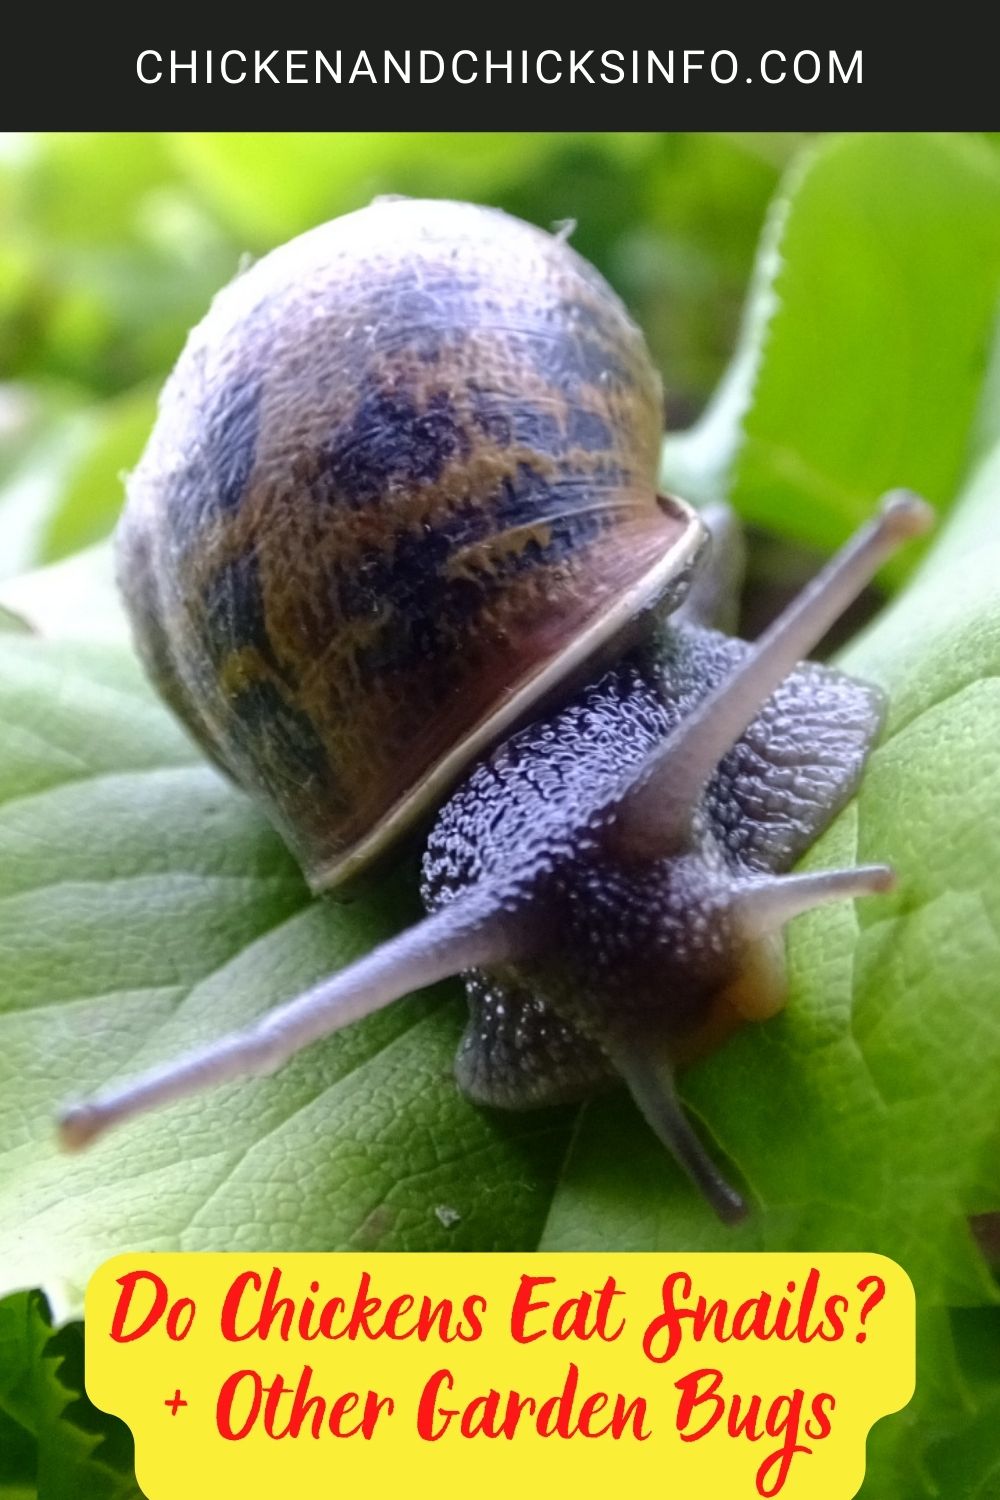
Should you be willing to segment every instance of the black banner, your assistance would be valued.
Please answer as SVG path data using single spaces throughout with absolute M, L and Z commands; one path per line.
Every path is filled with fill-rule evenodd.
M 499 19 L 480 42 L 433 21 L 397 33 L 385 19 L 346 31 L 335 19 L 253 21 L 243 14 L 224 27 L 214 18 L 202 32 L 161 7 L 139 25 L 99 27 L 85 17 L 45 24 L 47 33 L 32 41 L 30 16 L 20 15 L 16 40 L 10 35 L 0 57 L 1 120 L 12 128 L 189 128 L 547 129 L 840 129 L 989 128 L 997 123 L 994 50 L 956 15 L 933 27 L 891 28 L 875 13 L 852 19 L 818 10 L 781 21 L 745 11 L 735 24 L 714 14 L 696 20 L 684 13 L 653 26 L 610 16 L 597 28 L 583 19 L 529 26 Z

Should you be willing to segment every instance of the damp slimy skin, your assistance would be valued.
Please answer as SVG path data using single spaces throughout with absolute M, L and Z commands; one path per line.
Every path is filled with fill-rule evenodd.
M 474 770 L 443 808 L 429 836 L 423 869 L 424 902 L 432 912 L 482 884 L 508 885 L 507 900 L 541 912 L 547 937 L 540 951 L 507 966 L 466 976 L 470 1015 L 456 1067 L 462 1090 L 479 1103 L 511 1109 L 578 1099 L 615 1075 L 615 1036 L 626 1035 L 671 1061 L 689 1060 L 715 1044 L 750 1014 L 772 1014 L 783 998 L 780 961 L 754 966 L 730 895 L 740 883 L 787 872 L 853 795 L 885 713 L 880 691 L 829 667 L 804 662 L 789 674 L 708 778 L 694 824 L 682 847 L 658 859 L 636 861 L 614 846 L 615 795 L 625 769 L 637 768 L 749 652 L 746 644 L 703 626 L 669 623 L 562 707 L 517 732 Z

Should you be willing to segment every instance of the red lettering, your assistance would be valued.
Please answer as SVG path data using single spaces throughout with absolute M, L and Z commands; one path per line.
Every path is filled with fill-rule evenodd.
M 241 1274 L 228 1288 L 221 1310 L 220 1327 L 223 1337 L 228 1341 L 238 1341 L 252 1336 L 253 1328 L 244 1333 L 237 1332 L 236 1318 L 244 1291 L 251 1285 L 258 1291 L 262 1282 L 255 1272 L 249 1271 Z
M 266 1386 L 258 1372 L 251 1370 L 236 1371 L 224 1382 L 217 1402 L 216 1423 L 221 1436 L 230 1441 L 240 1441 L 250 1433 L 260 1419 L 266 1436 L 276 1440 L 299 1437 L 304 1428 L 317 1440 L 325 1431 L 338 1438 L 360 1436 L 370 1441 L 382 1412 L 392 1415 L 394 1404 L 392 1397 L 381 1397 L 369 1388 L 363 1399 L 358 1392 L 344 1392 L 331 1402 L 321 1395 L 310 1394 L 313 1368 L 305 1365 L 294 1388 L 286 1384 L 279 1373 Z M 234 1418 L 234 1407 L 243 1400 L 248 1403 L 243 1418 Z M 360 1406 L 363 1412 L 357 1421 L 348 1420 Z
M 529 1343 L 544 1335 L 544 1330 L 540 1329 L 530 1334 L 525 1332 L 525 1320 L 530 1313 L 546 1308 L 550 1305 L 547 1301 L 530 1302 L 531 1293 L 539 1286 L 554 1284 L 555 1278 L 551 1276 L 534 1277 L 523 1274 L 513 1305 L 511 1319 L 511 1332 L 516 1342 L 524 1344 Z
M 338 1336 L 334 1329 L 335 1321 L 338 1315 L 346 1311 L 346 1303 L 342 1298 L 336 1297 L 325 1302 L 320 1314 L 319 1331 L 324 1338 L 332 1340 Z
M 778 1396 L 769 1408 L 765 1424 L 767 1433 L 771 1436 L 780 1436 L 790 1425 L 797 1433 L 804 1393 L 801 1389 L 797 1389 L 792 1396 Z M 783 1417 L 779 1416 L 783 1405 L 787 1407 L 787 1412 Z
M 714 1369 L 699 1369 L 674 1383 L 681 1394 L 675 1423 L 683 1441 L 697 1441 L 713 1430 L 726 1414 L 726 1430 L 731 1438 L 742 1438 L 755 1443 L 767 1438 L 782 1439 L 781 1444 L 762 1461 L 757 1471 L 755 1481 L 758 1494 L 768 1500 L 779 1494 L 786 1482 L 793 1459 L 798 1454 L 811 1454 L 813 1449 L 797 1441 L 806 1393 L 798 1387 L 789 1395 L 777 1395 L 766 1407 L 760 1394 L 723 1396 L 720 1392 L 722 1373 Z M 825 1393 L 813 1398 L 810 1408 L 816 1425 L 806 1421 L 805 1434 L 815 1440 L 828 1436 L 831 1428 L 826 1406 L 832 1411 L 835 1401 Z
M 572 1362 L 569 1367 L 562 1391 L 544 1401 L 539 1409 L 537 1423 L 538 1431 L 544 1436 L 555 1434 L 564 1438 L 570 1437 L 576 1429 L 571 1423 L 573 1404 L 579 1384 L 579 1368 Z
M 625 1295 L 616 1285 L 614 1277 L 609 1276 L 604 1285 L 598 1292 L 598 1303 L 596 1333 L 604 1341 L 610 1342 L 617 1340 L 625 1329 L 625 1320 L 621 1318 L 613 1332 L 609 1326 L 613 1298 Z
M 474 1398 L 466 1407 L 461 1414 L 460 1429 L 463 1437 L 470 1438 L 480 1435 L 492 1438 L 502 1436 L 509 1439 L 514 1436 L 521 1411 L 526 1409 L 532 1413 L 535 1409 L 535 1402 L 530 1398 L 522 1398 L 511 1392 L 503 1419 L 499 1418 L 500 1394 L 493 1387 L 487 1394 Z
M 809 1325 L 815 1303 L 820 1277 L 819 1269 L 813 1268 L 808 1274 L 802 1295 L 799 1314 L 795 1331 L 800 1341 L 808 1343 L 816 1334 L 819 1329 L 815 1329 L 810 1332 Z
M 345 1336 L 353 1342 L 361 1336 L 373 1341 L 378 1336 L 378 1332 L 373 1330 L 369 1323 L 369 1319 L 374 1318 L 381 1309 L 381 1299 L 369 1296 L 371 1281 L 369 1272 L 364 1272 L 361 1277 L 351 1316 L 345 1329 L 334 1336 L 338 1338 Z
M 732 1397 L 727 1427 L 730 1436 L 735 1437 L 744 1435 L 751 1441 L 758 1441 L 764 1434 L 763 1430 L 758 1428 L 758 1421 L 760 1416 L 762 1403 L 760 1396 L 755 1394 L 748 1401 L 746 1415 L 741 1417 L 742 1398 L 737 1394 Z
M 607 1395 L 601 1391 L 587 1397 L 582 1404 L 579 1417 L 576 1424 L 576 1431 L 585 1437 L 596 1437 L 601 1436 L 613 1429 L 613 1419 L 600 1426 L 596 1425 L 593 1420 L 597 1413 L 603 1411 L 609 1404 Z
M 264 1340 L 276 1332 L 285 1342 L 296 1333 L 305 1340 L 376 1339 L 383 1337 L 396 1341 L 415 1337 L 422 1343 L 436 1336 L 443 1342 L 474 1341 L 482 1336 L 486 1299 L 479 1294 L 465 1297 L 459 1317 L 450 1298 L 435 1303 L 427 1295 L 419 1300 L 409 1293 L 401 1293 L 385 1306 L 379 1297 L 370 1295 L 371 1275 L 363 1272 L 350 1308 L 342 1297 L 332 1297 L 319 1306 L 312 1296 L 305 1296 L 300 1305 L 291 1297 L 279 1295 L 283 1273 L 274 1266 L 255 1312 L 251 1306 L 251 1294 L 262 1292 L 262 1280 L 253 1270 L 240 1274 L 229 1287 L 221 1309 L 220 1328 L 227 1341 L 240 1342 L 255 1336 Z M 318 1293 L 319 1283 L 311 1282 L 310 1291 Z
M 725 1401 L 717 1393 L 722 1380 L 722 1372 L 714 1369 L 702 1369 L 693 1372 L 675 1383 L 675 1387 L 682 1392 L 676 1419 L 676 1425 L 683 1441 L 690 1442 L 698 1440 L 713 1429 L 721 1417 L 725 1408 Z M 707 1402 L 712 1404 L 702 1426 L 696 1431 L 690 1433 L 686 1430 L 696 1409 Z M 699 1387 L 706 1378 L 710 1382 L 708 1389 L 702 1392 Z
M 121 1343 L 128 1342 L 143 1336 L 158 1322 L 166 1308 L 168 1300 L 168 1289 L 162 1279 L 154 1273 L 138 1269 L 118 1278 L 118 1283 L 123 1289 L 116 1306 L 111 1329 L 111 1339 Z M 153 1290 L 153 1300 L 151 1308 L 136 1328 L 128 1333 L 124 1331 L 134 1292 L 140 1281 L 151 1283 Z
M 117 1279 L 122 1288 L 113 1317 L 109 1336 L 118 1343 L 131 1342 L 146 1335 L 160 1320 L 166 1310 L 166 1335 L 173 1341 L 181 1341 L 186 1337 L 193 1323 L 196 1309 L 192 1298 L 183 1297 L 168 1305 L 169 1297 L 166 1283 L 157 1274 L 143 1270 L 137 1270 Z M 138 1325 L 126 1332 L 126 1323 L 135 1291 L 140 1282 L 149 1283 L 153 1291 L 152 1303 Z
M 417 1415 L 417 1430 L 420 1437 L 427 1441 L 436 1441 L 444 1435 L 452 1419 L 457 1413 L 457 1409 L 438 1408 L 436 1404 L 441 1387 L 445 1386 L 449 1392 L 453 1389 L 454 1383 L 450 1370 L 440 1369 L 433 1374 L 426 1383 L 421 1394 Z M 444 1419 L 440 1426 L 436 1420 L 440 1417 Z
M 781 1448 L 764 1460 L 756 1474 L 756 1487 L 759 1494 L 769 1500 L 780 1492 L 786 1481 L 793 1457 L 798 1453 L 809 1454 L 812 1450 L 807 1447 L 790 1444 Z M 769 1474 L 773 1474 L 773 1480 L 768 1479 Z
M 460 1322 L 457 1331 L 457 1337 L 463 1341 L 476 1341 L 482 1336 L 483 1326 L 481 1315 L 485 1313 L 487 1306 L 486 1298 L 480 1295 L 473 1295 L 463 1300 L 463 1313 L 468 1325 L 464 1327 Z
M 847 1313 L 849 1306 L 849 1299 L 844 1296 L 831 1296 L 825 1302 L 825 1314 L 830 1326 L 829 1331 L 821 1330 L 820 1337 L 826 1341 L 836 1341 L 843 1337 L 845 1326 L 841 1313 Z
M 536 1287 L 554 1284 L 555 1278 L 550 1276 L 534 1277 L 523 1275 L 511 1310 L 511 1334 L 518 1343 L 529 1343 L 549 1333 L 556 1340 L 562 1342 L 573 1338 L 584 1341 L 597 1337 L 608 1342 L 618 1339 L 626 1326 L 623 1318 L 611 1327 L 610 1320 L 614 1299 L 625 1294 L 617 1288 L 614 1278 L 609 1276 L 602 1287 L 565 1299 L 556 1306 L 548 1328 L 537 1328 L 528 1333 L 526 1323 L 530 1315 L 550 1308 L 554 1305 L 546 1300 L 530 1300 Z
M 411 1311 L 415 1304 L 414 1296 L 407 1294 L 403 1294 L 392 1300 L 387 1309 L 383 1323 L 382 1330 L 388 1338 L 395 1341 L 404 1340 L 413 1334 L 417 1330 L 415 1325 L 408 1328 L 399 1326 L 402 1319 Z
M 753 1336 L 765 1340 L 768 1336 L 766 1320 L 771 1304 L 771 1299 L 768 1293 L 762 1293 L 759 1298 L 749 1299 L 739 1306 L 734 1317 L 732 1335 L 738 1341 L 743 1341 Z
M 167 1314 L 166 1330 L 169 1338 L 174 1341 L 181 1341 L 186 1337 L 192 1325 L 195 1314 L 195 1302 L 189 1298 L 182 1298 L 172 1304 Z
M 216 1409 L 216 1425 L 221 1436 L 226 1440 L 237 1441 L 247 1436 L 256 1422 L 259 1413 L 263 1389 L 260 1375 L 254 1370 L 247 1369 L 235 1372 L 225 1380 L 221 1388 Z M 244 1381 L 249 1381 L 251 1389 L 250 1406 L 243 1424 L 239 1428 L 233 1427 L 232 1414 L 235 1397 Z
M 574 1337 L 582 1341 L 597 1337 L 609 1342 L 618 1338 L 624 1329 L 624 1320 L 620 1321 L 612 1332 L 608 1326 L 613 1298 L 624 1295 L 617 1287 L 613 1277 L 608 1277 L 602 1288 L 595 1289 L 595 1293 L 583 1292 L 577 1297 L 568 1299 L 560 1305 L 553 1320 L 552 1331 L 554 1339 L 561 1341 Z
M 683 1287 L 682 1295 L 689 1296 L 692 1289 L 691 1279 L 685 1272 L 677 1272 L 666 1278 L 662 1286 L 661 1295 L 664 1311 L 650 1322 L 644 1333 L 642 1347 L 647 1358 L 655 1363 L 665 1363 L 671 1359 L 680 1345 L 682 1334 L 680 1315 L 672 1300 L 675 1284 Z M 654 1345 L 659 1335 L 665 1331 L 667 1335 L 667 1342 L 663 1351 L 657 1355 Z
M 811 1405 L 812 1416 L 815 1420 L 815 1427 L 810 1419 L 805 1422 L 805 1431 L 807 1436 L 816 1441 L 824 1439 L 829 1436 L 831 1429 L 830 1413 L 834 1412 L 836 1405 L 836 1399 L 829 1393 L 822 1393 L 813 1398 Z
M 442 1405 L 442 1391 L 453 1392 L 455 1383 L 451 1371 L 441 1368 L 425 1384 L 418 1407 L 417 1431 L 425 1441 L 438 1441 L 456 1419 L 461 1437 L 513 1440 L 526 1417 L 541 1438 L 601 1437 L 609 1434 L 616 1440 L 629 1435 L 642 1442 L 652 1435 L 646 1428 L 647 1402 L 641 1397 L 629 1401 L 619 1392 L 613 1398 L 603 1390 L 589 1394 L 580 1403 L 578 1410 L 580 1372 L 577 1365 L 570 1363 L 562 1389 L 542 1401 L 513 1389 L 503 1393 L 494 1387 L 459 1406 Z M 599 1417 L 611 1407 L 611 1414 L 601 1421 Z
M 558 1341 L 564 1341 L 572 1337 L 584 1339 L 590 1336 L 587 1330 L 587 1317 L 590 1306 L 590 1295 L 583 1292 L 579 1297 L 568 1299 L 557 1308 L 552 1324 L 552 1335 Z
M 312 1436 L 316 1438 L 322 1433 L 326 1411 L 326 1402 L 321 1395 L 310 1396 L 309 1391 L 313 1370 L 309 1365 L 303 1367 L 294 1392 L 278 1375 L 266 1389 L 267 1396 L 264 1413 L 264 1428 L 268 1435 L 277 1440 L 287 1436 L 298 1437 L 304 1423 L 309 1419 Z M 279 1425 L 279 1410 L 281 1399 L 288 1394 L 292 1396 L 288 1417 L 283 1427 Z
M 279 1298 L 277 1294 L 281 1283 L 281 1270 L 276 1265 L 271 1271 L 261 1304 L 261 1311 L 243 1333 L 237 1330 L 237 1316 L 242 1310 L 243 1297 L 249 1287 L 259 1292 L 262 1284 L 260 1277 L 253 1271 L 244 1272 L 230 1285 L 223 1303 L 220 1320 L 222 1335 L 229 1341 L 243 1341 L 255 1335 L 264 1340 L 270 1336 L 273 1324 L 279 1322 L 278 1336 L 284 1341 L 289 1340 L 295 1315 L 295 1306 L 291 1298 Z
M 813 1267 L 796 1302 L 796 1282 L 788 1282 L 788 1294 L 776 1304 L 767 1290 L 744 1301 L 732 1312 L 725 1298 L 710 1303 L 700 1295 L 692 1306 L 681 1305 L 692 1296 L 692 1279 L 684 1272 L 677 1272 L 666 1278 L 661 1291 L 663 1311 L 648 1324 L 643 1337 L 643 1352 L 652 1363 L 665 1363 L 675 1355 L 686 1333 L 696 1343 L 708 1338 L 721 1345 L 732 1339 L 743 1341 L 754 1338 L 764 1341 L 774 1338 L 808 1343 L 818 1338 L 833 1342 L 844 1335 L 844 1322 L 841 1314 L 849 1309 L 848 1299 L 841 1296 L 827 1297 L 820 1317 L 814 1315 L 821 1273 Z

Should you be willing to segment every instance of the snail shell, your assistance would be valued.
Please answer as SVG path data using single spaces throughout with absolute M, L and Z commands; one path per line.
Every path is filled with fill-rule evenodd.
M 213 758 L 259 801 L 295 852 L 314 890 L 328 889 L 360 869 L 441 798 L 470 760 L 523 719 L 530 708 L 683 591 L 704 532 L 688 507 L 655 495 L 663 393 L 640 333 L 607 283 L 562 240 L 493 209 L 448 201 L 385 200 L 319 227 L 271 253 L 222 291 L 191 336 L 164 391 L 153 435 L 131 480 L 119 538 L 119 574 L 141 654 L 160 690 Z

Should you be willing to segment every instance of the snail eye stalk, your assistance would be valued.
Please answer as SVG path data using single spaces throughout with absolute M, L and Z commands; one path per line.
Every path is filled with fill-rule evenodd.
M 739 884 L 733 890 L 733 900 L 737 921 L 748 940 L 754 940 L 779 930 L 797 915 L 822 905 L 891 891 L 897 882 L 894 871 L 888 865 L 872 865 L 766 878 Z
M 640 1111 L 657 1136 L 701 1193 L 722 1222 L 732 1225 L 741 1222 L 748 1212 L 744 1199 L 723 1177 L 687 1119 L 674 1088 L 670 1070 L 658 1064 L 647 1050 L 625 1044 L 615 1048 L 612 1056 Z
M 66 1106 L 58 1117 L 59 1141 L 64 1149 L 74 1151 L 91 1143 L 113 1125 L 237 1078 L 271 1074 L 307 1045 L 369 1015 L 409 993 L 475 966 L 498 963 L 522 954 L 528 946 L 527 929 L 485 893 L 477 891 L 424 919 L 305 993 L 267 1013 L 251 1027 L 230 1034 L 171 1063 L 153 1069 L 129 1083 Z
M 875 518 L 860 529 L 752 646 L 735 670 L 704 698 L 649 757 L 622 798 L 615 837 L 629 854 L 656 858 L 684 843 L 703 791 L 723 756 L 729 751 L 787 675 L 811 651 L 884 563 L 904 542 L 927 531 L 933 522 L 933 512 L 923 499 L 900 490 L 886 495 Z

